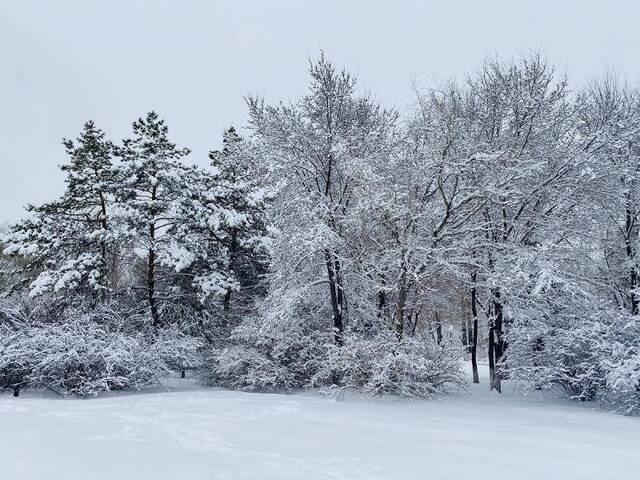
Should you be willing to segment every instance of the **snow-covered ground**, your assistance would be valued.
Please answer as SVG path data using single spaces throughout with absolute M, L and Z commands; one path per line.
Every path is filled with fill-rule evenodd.
M 286 395 L 255 394 L 198 388 L 185 379 L 170 391 L 112 395 L 90 400 L 65 399 L 40 393 L 26 393 L 15 399 L 7 394 L 0 395 L 0 478 L 15 480 L 171 480 L 364 479 L 496 479 L 640 479 L 640 419 L 625 417 L 559 400 L 523 398 L 506 388 L 505 395 L 489 394 L 484 383 L 470 393 L 457 393 L 432 401 L 352 398 L 335 400 L 308 394 Z

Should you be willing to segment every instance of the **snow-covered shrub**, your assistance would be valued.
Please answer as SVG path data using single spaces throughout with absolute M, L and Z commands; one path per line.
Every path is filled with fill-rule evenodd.
M 405 338 L 399 342 L 396 334 L 386 329 L 366 337 L 353 332 L 346 333 L 342 347 L 334 344 L 332 331 L 315 329 L 308 324 L 288 323 L 286 332 L 274 326 L 260 329 L 250 320 L 235 330 L 232 336 L 232 344 L 223 349 L 214 351 L 206 358 L 202 376 L 204 383 L 248 391 L 286 391 L 309 387 L 321 388 L 326 391 L 349 388 L 372 395 L 384 393 L 411 397 L 430 397 L 454 387 L 465 387 L 466 381 L 461 369 L 462 348 L 452 341 L 439 345 L 429 337 Z
M 640 414 L 640 323 L 635 316 L 630 316 L 626 314 L 619 314 L 609 331 L 609 337 L 600 359 L 601 368 L 605 374 L 604 381 L 604 391 L 601 396 L 604 403 L 622 413 L 636 415 Z
M 594 400 L 602 390 L 604 383 L 604 373 L 601 367 L 598 345 L 606 336 L 606 329 L 602 324 L 587 322 L 578 326 L 538 326 L 538 328 L 520 321 L 515 321 L 509 336 L 510 340 L 507 361 L 507 369 L 511 378 L 535 389 L 558 389 L 565 392 L 572 398 L 582 400 Z
M 62 394 L 88 396 L 111 390 L 136 389 L 158 383 L 160 379 L 173 371 L 199 367 L 202 342 L 172 329 L 158 330 L 140 325 L 134 314 L 128 319 L 115 305 L 108 305 L 86 313 L 76 309 L 68 309 L 64 312 L 62 321 L 47 322 L 38 309 L 33 309 L 25 313 L 22 309 L 4 309 L 6 319 L 0 325 L 0 388 L 45 387 Z
M 83 396 L 94 395 L 102 391 L 136 389 L 155 383 L 170 371 L 153 347 L 153 343 L 143 334 L 134 335 L 108 331 L 101 326 L 82 318 L 64 324 L 32 327 L 32 334 L 24 347 L 32 351 L 36 359 L 30 378 L 30 384 L 37 387 L 43 386 L 60 393 L 67 393 Z
M 626 414 L 640 414 L 640 342 L 634 320 L 623 324 L 630 317 L 625 313 L 616 313 L 608 317 L 603 315 L 600 320 L 582 319 L 580 324 L 561 328 L 557 326 L 533 329 L 531 324 L 525 334 L 523 325 L 516 323 L 509 349 L 509 371 L 513 378 L 521 382 L 526 386 L 541 389 L 558 389 L 574 400 L 597 400 L 607 407 Z
M 31 332 L 17 330 L 10 328 L 6 325 L 0 325 L 0 391 L 5 390 L 10 390 L 22 388 L 28 385 L 30 379 L 30 375 L 33 370 L 35 359 L 31 351 L 25 348 L 25 343 L 29 340 L 28 336 Z
M 552 275 L 547 275 L 553 281 L 547 281 L 543 288 L 533 288 L 528 301 L 511 305 L 511 313 L 514 319 L 507 336 L 509 343 L 505 367 L 511 378 L 530 388 L 557 390 L 575 400 L 598 400 L 608 407 L 624 413 L 633 414 L 640 412 L 640 329 L 636 317 L 621 309 L 615 310 L 611 304 L 603 303 L 599 297 L 595 297 L 586 290 L 568 281 L 560 281 Z
M 165 366 L 171 370 L 175 371 L 196 370 L 200 368 L 202 364 L 203 341 L 198 338 L 186 335 L 174 328 L 168 328 L 158 332 L 153 339 L 153 344 L 154 352 Z
M 214 350 L 207 357 L 201 378 L 205 384 L 223 386 L 234 389 L 249 391 L 286 391 L 305 387 L 317 369 L 317 365 L 326 354 L 327 345 L 331 342 L 331 333 L 313 330 L 301 324 L 289 325 L 289 330 L 286 334 L 278 329 L 269 329 L 257 330 L 253 322 L 247 322 L 236 329 L 231 338 L 232 344 L 220 350 Z
M 295 381 L 294 376 L 285 366 L 279 364 L 267 355 L 259 350 L 250 347 L 234 345 L 220 352 L 214 351 L 206 359 L 207 369 L 203 371 L 202 378 L 203 382 L 208 385 L 218 385 L 237 390 L 252 391 L 285 391 L 298 387 Z
M 625 352 L 624 359 L 615 365 L 612 365 L 606 376 L 606 383 L 607 387 L 605 395 L 603 399 L 606 403 L 612 406 L 622 413 L 636 415 L 640 414 L 640 349 L 636 348 L 632 348 Z
M 399 341 L 394 333 L 388 331 L 369 338 L 356 335 L 347 336 L 342 347 L 332 345 L 328 350 L 328 354 L 311 380 L 311 384 L 326 391 L 351 388 L 370 395 L 389 394 L 407 397 L 431 397 L 456 387 L 465 388 L 467 381 L 461 369 L 461 359 L 463 354 L 460 346 L 446 338 L 440 346 L 431 337 L 407 337 Z

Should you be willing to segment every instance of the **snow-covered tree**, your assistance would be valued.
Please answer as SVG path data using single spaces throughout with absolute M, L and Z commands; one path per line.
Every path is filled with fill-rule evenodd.
M 313 384 L 326 384 L 337 377 L 329 372 L 335 359 L 348 358 L 338 353 L 341 348 L 368 349 L 373 343 L 381 351 L 387 349 L 389 342 L 401 342 L 402 328 L 391 334 L 394 315 L 378 315 L 381 310 L 405 313 L 402 296 L 414 290 L 410 279 L 398 290 L 391 285 L 389 298 L 396 306 L 392 309 L 379 305 L 382 278 L 386 275 L 392 285 L 402 273 L 403 244 L 411 248 L 411 268 L 426 274 L 418 257 L 431 247 L 431 243 L 424 249 L 417 243 L 428 236 L 430 243 L 440 230 L 442 209 L 433 214 L 422 205 L 415 223 L 421 231 L 418 235 L 412 225 L 403 225 L 403 239 L 398 249 L 393 242 L 394 223 L 411 222 L 412 208 L 420 203 L 421 190 L 430 181 L 416 178 L 429 170 L 415 167 L 422 159 L 411 155 L 395 111 L 383 109 L 369 98 L 357 96 L 353 77 L 345 72 L 339 72 L 322 56 L 310 66 L 311 79 L 309 93 L 290 105 L 268 106 L 258 99 L 249 100 L 252 138 L 257 145 L 274 195 L 267 212 L 270 222 L 270 290 L 257 315 L 245 319 L 233 332 L 230 347 L 212 355 L 208 381 L 242 389 L 291 389 Z M 392 350 L 388 363 L 371 365 L 365 356 L 356 355 L 351 369 L 368 369 L 371 381 L 387 366 L 396 380 L 423 393 L 429 390 L 427 376 L 412 378 Z M 446 187 L 434 182 L 425 195 L 429 198 L 444 194 L 446 205 L 454 194 L 448 182 Z M 406 346 L 398 346 L 397 355 L 419 355 L 417 350 L 432 347 L 409 342 Z M 456 377 L 459 366 L 448 362 L 457 354 L 454 349 L 447 351 L 446 371 Z M 408 210 L 396 215 L 393 202 L 401 198 L 397 205 Z M 417 183 L 407 187 L 403 182 L 415 174 Z M 378 222 L 387 214 L 396 216 L 383 225 Z
M 67 140 L 63 142 L 69 156 L 69 163 L 61 167 L 66 174 L 66 190 L 59 199 L 39 206 L 28 206 L 26 218 L 11 227 L 9 234 L 5 238 L 5 254 L 22 256 L 28 260 L 22 269 L 38 272 L 29 287 L 31 295 L 39 295 L 47 292 L 60 293 L 69 291 L 85 293 L 101 299 L 111 288 L 113 268 L 113 257 L 116 240 L 112 227 L 110 215 L 118 178 L 112 162 L 112 144 L 105 139 L 105 134 L 90 121 L 84 125 L 82 133 L 75 141 Z
M 360 307 L 355 297 L 357 287 L 349 284 L 352 261 L 345 242 L 350 236 L 350 223 L 345 221 L 357 198 L 363 171 L 371 158 L 384 152 L 387 138 L 397 119 L 397 114 L 375 104 L 370 98 L 356 96 L 356 80 L 346 71 L 338 72 L 322 54 L 318 61 L 311 63 L 309 93 L 291 105 L 268 106 L 256 98 L 249 100 L 251 128 L 262 150 L 272 182 L 277 189 L 271 212 L 275 233 L 272 248 L 272 288 L 285 303 L 296 297 L 296 291 L 304 290 L 307 297 L 317 297 L 320 287 L 329 291 L 325 301 L 311 302 L 316 316 L 330 315 L 335 342 L 340 344 L 349 312 Z
M 131 256 L 130 263 L 132 268 L 139 272 L 141 278 L 133 287 L 144 293 L 153 325 L 159 326 L 163 323 L 162 309 L 172 302 L 176 293 L 172 283 L 178 275 L 190 266 L 195 258 L 189 244 L 185 243 L 182 228 L 185 219 L 180 213 L 181 202 L 192 197 L 191 190 L 198 187 L 192 180 L 196 175 L 195 170 L 180 163 L 181 159 L 189 153 L 188 149 L 178 147 L 169 140 L 167 127 L 164 121 L 153 111 L 133 123 L 133 137 L 123 140 L 123 144 L 116 151 L 121 160 L 121 183 L 117 191 L 118 205 L 118 220 L 127 237 Z
M 255 291 L 265 267 L 265 238 L 266 234 L 265 209 L 269 196 L 268 190 L 262 177 L 263 173 L 255 149 L 247 142 L 232 127 L 224 132 L 222 150 L 210 151 L 211 171 L 205 184 L 205 234 L 217 258 L 210 264 L 217 266 L 216 275 L 226 275 L 228 284 L 223 293 L 223 309 L 228 315 L 231 308 L 233 292 L 242 289 Z
M 573 216 L 555 227 L 557 232 L 562 232 L 566 240 L 552 249 L 546 249 L 544 258 L 521 255 L 517 263 L 529 265 L 514 286 L 529 293 L 529 303 L 519 302 L 526 310 L 515 312 L 509 368 L 516 378 L 525 380 L 538 388 L 560 388 L 573 397 L 583 400 L 600 399 L 626 412 L 638 411 L 640 378 L 636 367 L 639 349 L 637 330 L 637 217 L 638 213 L 637 184 L 638 143 L 637 128 L 639 107 L 636 93 L 609 77 L 590 86 L 576 101 L 578 131 L 574 137 L 580 149 L 580 168 L 574 173 L 572 190 Z M 555 238 L 548 231 L 547 238 Z
M 478 268 L 475 279 L 483 288 L 476 287 L 476 294 L 483 293 L 483 311 L 489 322 L 489 361 L 493 387 L 500 389 L 500 374 L 495 372 L 505 360 L 508 325 L 514 320 L 509 311 L 521 297 L 522 289 L 509 290 L 510 277 L 522 273 L 513 269 L 514 261 L 532 249 L 542 255 L 564 240 L 564 229 L 559 229 L 570 215 L 574 204 L 571 197 L 573 175 L 579 164 L 573 133 L 574 110 L 569 100 L 566 80 L 557 78 L 552 67 L 535 55 L 512 63 L 488 61 L 480 72 L 468 81 L 467 111 L 468 131 L 473 163 L 469 186 L 476 189 L 482 204 L 475 217 L 476 235 L 472 242 Z

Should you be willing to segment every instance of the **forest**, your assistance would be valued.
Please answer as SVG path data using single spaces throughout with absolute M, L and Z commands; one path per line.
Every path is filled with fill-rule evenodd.
M 190 150 L 173 142 L 166 121 L 153 110 L 133 122 L 129 138 L 113 140 L 91 119 L 62 143 L 67 155 L 64 194 L 47 203 L 27 206 L 23 219 L 6 227 L 0 239 L 0 390 L 46 389 L 64 395 L 91 397 L 107 391 L 142 389 L 170 375 L 196 377 L 201 384 L 245 391 L 290 392 L 311 388 L 334 396 L 350 390 L 364 394 L 430 398 L 480 382 L 478 363 L 489 363 L 488 389 L 500 392 L 506 379 L 532 390 L 552 390 L 566 397 L 631 415 L 640 413 L 640 90 L 609 73 L 578 87 L 538 53 L 507 60 L 491 57 L 465 78 L 415 90 L 413 105 L 402 112 L 361 91 L 354 77 L 321 54 L 309 62 L 307 92 L 297 99 L 272 104 L 260 97 L 246 97 L 248 120 L 223 132 L 222 148 L 210 151 L 208 168 L 190 163 Z M 471 365 L 471 379 L 465 372 L 465 361 Z

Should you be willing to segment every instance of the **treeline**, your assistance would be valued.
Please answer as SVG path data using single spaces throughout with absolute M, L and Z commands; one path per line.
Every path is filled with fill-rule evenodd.
M 65 193 L 57 201 L 28 208 L 28 215 L 5 235 L 2 324 L 0 347 L 0 384 L 6 387 L 55 384 L 61 374 L 35 375 L 47 359 L 17 375 L 15 355 L 35 349 L 17 342 L 20 331 L 52 332 L 87 331 L 96 339 L 95 324 L 111 334 L 142 337 L 150 345 L 164 344 L 153 381 L 168 371 L 194 368 L 205 383 L 247 390 L 286 390 L 313 386 L 326 389 L 354 388 L 370 393 L 427 396 L 466 385 L 460 361 L 467 348 L 477 383 L 477 356 L 489 358 L 491 387 L 501 391 L 501 379 L 510 378 L 537 389 L 554 388 L 580 400 L 599 400 L 630 414 L 640 409 L 640 355 L 638 235 L 640 147 L 640 98 L 638 91 L 608 76 L 577 92 L 538 55 L 511 61 L 490 60 L 466 80 L 417 93 L 414 108 L 403 115 L 357 92 L 355 78 L 334 68 L 323 56 L 310 64 L 309 92 L 297 101 L 268 106 L 261 98 L 248 98 L 248 134 L 244 140 L 232 128 L 225 133 L 223 150 L 210 153 L 210 168 L 189 167 L 180 161 L 189 151 L 171 143 L 165 123 L 153 112 L 133 123 L 133 136 L 115 145 L 90 121 L 77 140 L 64 142 L 69 158 Z M 105 378 L 104 352 L 117 348 L 110 344 L 91 357 L 95 377 Z M 105 381 L 90 391 L 136 387 L 137 383 Z M 88 360 L 60 367 L 68 378 L 85 368 Z M 462 323 L 462 331 L 442 329 L 443 321 Z

